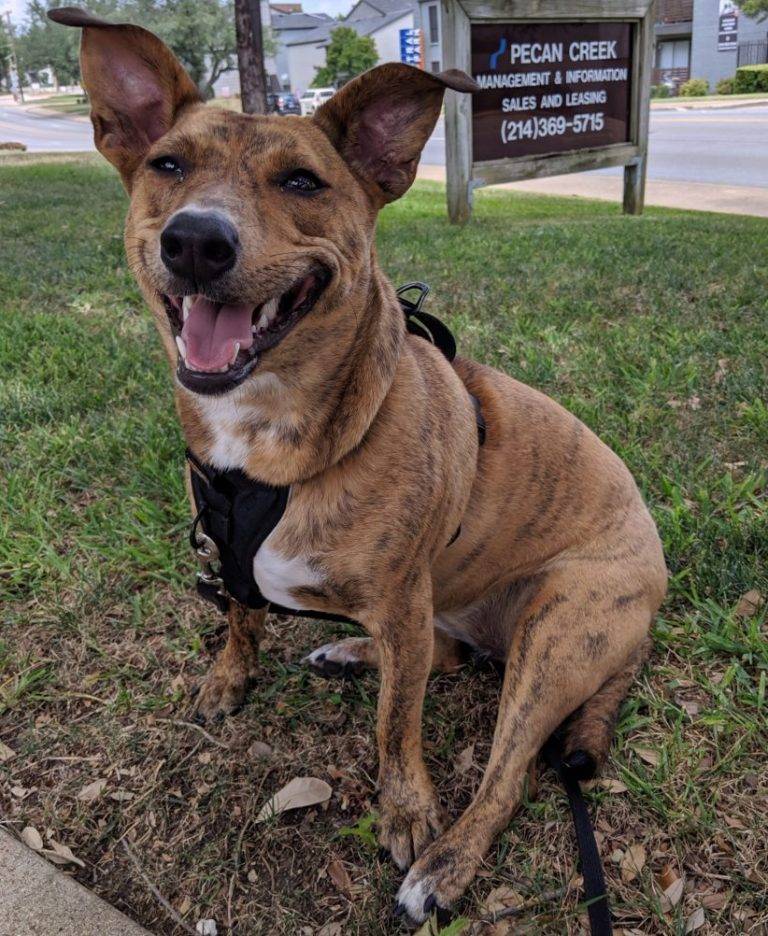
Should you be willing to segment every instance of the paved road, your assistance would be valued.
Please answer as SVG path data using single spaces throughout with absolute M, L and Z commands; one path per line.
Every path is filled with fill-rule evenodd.
M 740 186 L 768 187 L 768 106 L 711 110 L 651 111 L 648 178 L 681 182 L 699 182 Z M 444 128 L 441 120 L 426 146 L 422 164 L 444 165 Z M 616 173 L 622 170 L 600 170 L 605 173 Z
M 651 111 L 649 179 L 683 182 L 700 182 L 738 186 L 768 187 L 768 105 L 714 110 L 697 110 Z M 0 106 L 0 140 L 24 142 L 30 151 L 80 151 L 94 149 L 88 121 L 48 115 L 41 111 L 27 110 L 11 105 Z M 426 165 L 444 165 L 444 127 L 441 120 L 427 145 L 422 162 Z M 615 173 L 621 170 L 602 170 L 606 173 Z
M 29 152 L 55 151 L 60 152 L 74 152 L 95 149 L 90 121 L 55 115 L 50 115 L 41 110 L 24 108 L 10 104 L 0 106 L 0 142 L 18 142 L 26 144 Z

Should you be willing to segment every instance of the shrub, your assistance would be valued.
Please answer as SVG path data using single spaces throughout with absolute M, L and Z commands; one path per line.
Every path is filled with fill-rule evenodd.
M 652 98 L 667 98 L 672 94 L 669 86 L 662 84 L 651 86 L 650 93 Z
M 768 64 L 745 66 L 737 68 L 734 83 L 734 89 L 735 93 L 768 92 Z
M 26 151 L 27 148 L 25 144 L 18 142 L 0 142 L 0 150 L 15 151 Z
M 707 94 L 709 90 L 709 82 L 705 79 L 701 79 L 693 78 L 683 83 L 679 90 L 679 95 L 686 97 L 692 97 L 703 96 Z
M 729 95 L 734 93 L 735 77 L 730 77 L 719 80 L 716 85 L 716 93 L 719 95 Z

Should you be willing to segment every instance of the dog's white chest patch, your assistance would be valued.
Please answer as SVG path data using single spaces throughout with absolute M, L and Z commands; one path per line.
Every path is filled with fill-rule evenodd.
M 254 558 L 253 571 L 255 580 L 261 592 L 269 601 L 289 608 L 306 609 L 307 605 L 297 602 L 291 592 L 297 588 L 318 586 L 324 577 L 311 567 L 305 559 L 300 556 L 285 558 L 270 544 L 271 534 L 259 549 Z

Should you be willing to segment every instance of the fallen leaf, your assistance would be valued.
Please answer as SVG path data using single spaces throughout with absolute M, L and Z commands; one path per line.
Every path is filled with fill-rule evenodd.
M 516 890 L 506 885 L 502 885 L 490 891 L 482 904 L 484 911 L 490 914 L 495 913 L 509 907 L 517 907 L 523 904 L 523 898 Z
M 643 846 L 639 844 L 635 844 L 628 847 L 621 861 L 621 876 L 623 881 L 628 883 L 636 878 L 642 870 L 645 864 L 646 858 L 646 852 Z
M 701 899 L 702 906 L 706 909 L 716 911 L 722 910 L 726 906 L 728 899 L 726 895 L 721 893 L 714 893 L 703 896 Z
M 76 799 L 81 802 L 89 804 L 98 799 L 101 795 L 107 783 L 107 779 L 98 779 L 84 786 L 77 795 Z
M 686 712 L 692 718 L 698 714 L 700 710 L 700 706 L 697 702 L 688 700 L 681 700 L 680 703 L 681 706 Z
M 474 759 L 475 743 L 473 742 L 462 751 L 461 751 L 456 760 L 456 773 L 461 774 L 467 773 L 473 767 Z
M 217 936 L 218 932 L 215 920 L 211 919 L 202 919 L 197 921 L 195 929 L 200 936 Z
M 258 874 L 254 869 L 250 869 L 247 874 L 247 878 L 250 883 L 255 883 L 258 879 Z
M 22 841 L 30 848 L 36 851 L 42 851 L 43 847 L 43 841 L 39 832 L 34 827 L 28 826 L 22 830 L 20 836 Z
M 686 934 L 691 933 L 705 924 L 705 915 L 703 907 L 698 907 L 694 912 L 689 915 L 686 921 L 685 932 Z
M 188 913 L 192 906 L 192 902 L 189 896 L 185 895 L 177 907 L 178 913 L 183 917 Z
M 13 786 L 10 790 L 11 794 L 16 798 L 20 799 L 24 799 L 31 791 L 30 789 L 19 786 Z
M 664 912 L 668 912 L 678 904 L 683 897 L 684 889 L 684 882 L 682 878 L 678 878 L 668 887 L 664 891 L 662 897 L 662 908 Z
M 56 864 L 63 864 L 72 863 L 84 868 L 86 864 L 74 855 L 69 847 L 52 839 L 49 841 L 50 849 L 44 849 L 42 853 L 51 861 Z
M 272 756 L 273 748 L 269 745 L 260 741 L 255 741 L 250 746 L 247 753 L 249 757 L 254 760 L 267 760 Z
M 726 816 L 725 815 L 724 820 L 727 826 L 732 829 L 741 830 L 746 830 L 747 826 L 739 819 L 734 817 Z
M 327 873 L 337 889 L 349 898 L 352 892 L 352 882 L 348 873 L 342 862 L 337 859 L 333 859 L 327 866 Z
M 681 878 L 680 877 L 672 864 L 666 864 L 657 878 L 659 885 L 664 892 L 667 889 L 676 881 Z
M 0 741 L 0 763 L 3 763 L 15 757 L 16 753 L 14 750 L 4 743 Z
M 285 811 L 306 807 L 326 802 L 330 798 L 332 790 L 329 784 L 322 780 L 312 777 L 296 777 L 287 784 L 265 803 L 256 818 L 256 822 L 262 822 Z
M 337 922 L 333 922 L 324 925 L 321 929 L 317 931 L 317 936 L 343 936 L 343 931 L 341 923 Z
M 751 617 L 757 612 L 764 602 L 764 599 L 760 592 L 755 589 L 751 589 L 741 596 L 733 612 L 734 616 L 740 618 Z
M 109 798 L 115 801 L 120 802 L 128 801 L 134 798 L 135 794 L 129 791 L 122 790 L 118 790 L 109 794 Z
M 646 763 L 655 767 L 659 765 L 660 761 L 660 754 L 656 751 L 652 749 L 643 747 L 635 747 L 634 750 L 637 755 Z
M 627 786 L 620 780 L 613 778 L 602 778 L 598 781 L 598 785 L 603 789 L 609 792 L 617 794 L 627 792 L 628 790 Z
M 198 762 L 202 765 L 205 766 L 211 763 L 213 756 L 210 751 L 204 751 L 199 754 L 197 758 Z

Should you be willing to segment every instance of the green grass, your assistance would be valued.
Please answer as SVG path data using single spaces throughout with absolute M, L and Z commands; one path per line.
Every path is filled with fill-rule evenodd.
M 747 102 L 751 100 L 760 101 L 768 99 L 768 95 L 764 92 L 751 92 L 749 93 L 724 95 L 718 94 L 709 94 L 701 96 L 673 96 L 665 98 L 652 98 L 651 104 L 655 108 L 668 104 L 683 105 L 696 105 L 697 102 L 722 101 Z
M 272 622 L 260 685 L 244 712 L 211 730 L 230 750 L 218 748 L 183 723 L 191 690 L 219 641 L 219 620 L 188 593 L 191 566 L 184 535 L 188 512 L 181 479 L 183 442 L 176 422 L 165 361 L 123 257 L 121 230 L 126 200 L 114 173 L 93 158 L 12 159 L 0 164 L 2 251 L 0 258 L 0 468 L 4 482 L 0 490 L 0 738 L 18 754 L 0 767 L 0 808 L 10 827 L 48 829 L 88 864 L 77 876 L 159 934 L 178 932 L 138 878 L 117 841 L 127 834 L 153 881 L 192 926 L 202 917 L 240 920 L 241 932 L 292 934 L 338 920 L 347 934 L 394 931 L 388 915 L 399 876 L 371 847 L 376 676 L 341 685 L 312 680 L 298 664 L 302 654 L 338 629 L 309 622 Z M 420 278 L 432 285 L 431 310 L 451 323 L 462 351 L 542 389 L 576 413 L 624 457 L 644 491 L 661 531 L 672 576 L 671 593 L 657 624 L 655 657 L 624 709 L 610 772 L 628 788 L 614 794 L 597 785 L 591 793 L 616 916 L 627 932 L 684 933 L 687 917 L 703 904 L 709 933 L 757 933 L 768 921 L 766 734 L 767 612 L 741 613 L 738 599 L 751 589 L 768 596 L 768 462 L 768 228 L 764 220 L 651 209 L 641 218 L 625 218 L 614 205 L 487 190 L 478 196 L 474 221 L 464 230 L 447 225 L 441 189 L 424 183 L 381 215 L 380 258 L 395 283 Z M 521 893 L 532 909 L 514 921 L 551 934 L 582 932 L 584 918 L 573 886 L 562 899 L 538 906 L 536 896 L 567 884 L 574 870 L 574 849 L 562 794 L 549 777 L 512 823 L 460 911 L 477 922 L 490 889 L 505 885 Z M 494 674 L 471 669 L 432 682 L 425 715 L 428 760 L 444 800 L 453 808 L 466 804 L 480 772 L 457 776 L 450 765 L 471 741 L 479 765 L 488 756 L 498 687 Z M 296 773 L 322 776 L 335 786 L 331 807 L 257 826 L 250 820 L 269 794 Z M 133 798 L 83 805 L 75 793 L 98 776 Z M 685 895 L 675 908 L 662 907 L 659 879 L 667 864 L 685 879 Z M 621 880 L 619 859 L 631 844 L 643 844 L 648 861 L 636 880 Z M 325 871 L 330 860 L 343 860 L 354 885 L 351 898 L 340 894 Z M 248 756 L 255 739 L 274 748 L 266 763 Z
M 33 99 L 28 103 L 62 114 L 77 116 L 89 115 L 90 110 L 90 106 L 83 94 L 53 94 L 48 97 Z

